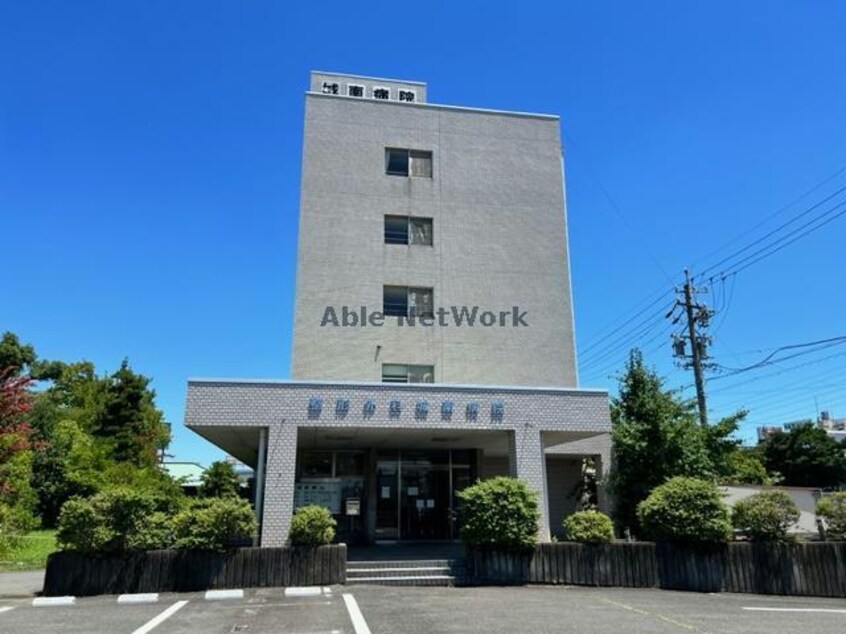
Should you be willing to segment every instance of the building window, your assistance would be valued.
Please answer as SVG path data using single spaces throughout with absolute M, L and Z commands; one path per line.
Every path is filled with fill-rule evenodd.
M 364 461 L 364 453 L 356 451 L 337 451 L 335 458 L 335 477 L 365 476 Z
M 432 178 L 432 152 L 430 151 L 395 148 L 386 148 L 386 172 L 388 175 L 403 176 L 409 176 L 423 178 Z
M 382 382 L 389 383 L 434 383 L 434 366 L 428 365 L 382 364 Z
M 432 219 L 403 216 L 385 216 L 384 240 L 386 244 L 421 245 L 432 246 Z
M 347 84 L 347 92 L 348 96 L 362 98 L 364 97 L 364 86 L 356 84 Z
M 383 314 L 386 316 L 434 318 L 433 301 L 433 288 L 395 286 L 383 286 Z
M 333 457 L 331 451 L 310 451 L 303 452 L 302 457 L 301 475 L 304 477 L 332 477 L 333 467 Z

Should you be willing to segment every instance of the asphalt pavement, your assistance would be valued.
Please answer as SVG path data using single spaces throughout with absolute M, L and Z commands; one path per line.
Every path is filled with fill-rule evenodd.
M 565 587 L 557 586 L 453 588 L 427 587 L 335 586 L 322 588 L 259 589 L 201 593 L 50 598 L 0 599 L 0 632 L 27 634 L 59 633 L 172 634 L 193 633 L 214 634 L 288 632 L 311 634 L 452 633 L 456 632 L 513 633 L 558 632 L 632 634 L 648 633 L 781 634 L 804 632 L 823 634 L 846 633 L 846 600 L 730 594 L 701 594 L 654 590 Z

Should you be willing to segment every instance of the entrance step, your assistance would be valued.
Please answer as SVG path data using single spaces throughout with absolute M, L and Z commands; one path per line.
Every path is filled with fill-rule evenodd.
M 346 584 L 367 584 L 401 586 L 450 586 L 466 577 L 466 569 L 463 559 L 439 559 L 435 560 L 399 560 L 347 561 Z

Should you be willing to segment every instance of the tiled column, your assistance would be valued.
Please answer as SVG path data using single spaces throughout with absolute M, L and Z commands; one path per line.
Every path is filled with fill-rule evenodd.
M 526 425 L 509 433 L 509 471 L 511 475 L 524 481 L 538 495 L 538 505 L 540 513 L 538 534 L 540 541 L 547 543 L 550 539 L 548 509 L 546 465 L 544 450 L 544 443 L 541 433 L 531 425 Z
M 263 518 L 261 541 L 262 547 L 273 547 L 284 546 L 287 539 L 293 509 L 294 497 L 297 442 L 297 426 L 283 422 L 269 427 L 268 433 L 265 488 L 264 493 Z

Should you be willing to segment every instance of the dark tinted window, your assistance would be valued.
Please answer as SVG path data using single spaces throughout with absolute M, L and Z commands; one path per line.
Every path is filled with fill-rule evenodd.
M 409 171 L 409 155 L 408 150 L 402 149 L 392 149 L 390 148 L 386 150 L 386 172 L 390 175 L 395 175 L 408 176 Z

